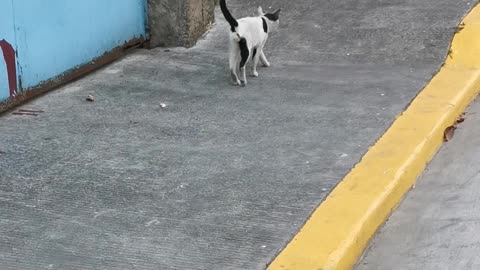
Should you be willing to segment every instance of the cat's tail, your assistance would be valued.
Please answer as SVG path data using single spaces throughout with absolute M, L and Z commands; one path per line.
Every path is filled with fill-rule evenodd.
M 228 9 L 226 5 L 226 1 L 224 0 L 220 0 L 220 4 L 221 10 L 225 18 L 230 25 L 231 27 L 231 31 L 234 32 L 235 32 L 236 27 L 238 27 L 238 23 L 237 21 L 232 15 Z

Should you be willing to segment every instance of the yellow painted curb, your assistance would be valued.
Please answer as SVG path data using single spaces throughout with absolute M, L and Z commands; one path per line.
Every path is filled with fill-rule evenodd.
M 476 6 L 465 18 L 453 40 L 451 49 L 446 62 L 439 72 L 416 98 L 405 112 L 401 114 L 388 130 L 314 212 L 308 221 L 294 238 L 270 265 L 267 270 L 318 270 L 351 269 L 361 255 L 371 238 L 408 191 L 441 145 L 445 129 L 453 124 L 457 118 L 477 95 L 480 89 L 480 6 Z

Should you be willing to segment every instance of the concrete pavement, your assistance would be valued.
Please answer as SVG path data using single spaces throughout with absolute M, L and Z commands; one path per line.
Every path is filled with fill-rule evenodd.
M 88 77 L 19 108 L 45 111 L 37 116 L 6 114 L 0 120 L 0 223 L 0 259 L 5 269 L 262 269 L 289 241 L 314 209 L 353 166 L 427 82 L 443 62 L 455 27 L 471 5 L 470 1 L 398 1 L 381 4 L 376 1 L 279 1 L 261 1 L 264 7 L 282 7 L 281 32 L 271 37 L 266 54 L 273 67 L 260 70 L 260 78 L 250 79 L 247 89 L 229 85 L 226 37 L 228 28 L 217 12 L 218 24 L 195 48 L 187 49 L 140 51 Z M 232 1 L 230 5 L 236 17 L 254 13 L 258 1 Z M 89 94 L 95 95 L 96 103 L 88 103 L 83 100 Z
M 480 122 L 480 101 L 476 100 L 466 114 L 466 121 L 459 126 L 453 139 L 444 145 L 417 183 L 416 187 L 407 196 L 372 242 L 364 257 L 356 268 L 358 270 L 381 270 L 385 269 L 412 270 L 420 269 L 431 270 L 445 270 L 456 269 L 469 270 L 480 269 L 480 248 L 478 232 L 480 228 L 478 209 L 480 205 L 479 195 L 480 185 L 480 173 L 478 163 L 480 159 L 480 126 L 476 123 Z

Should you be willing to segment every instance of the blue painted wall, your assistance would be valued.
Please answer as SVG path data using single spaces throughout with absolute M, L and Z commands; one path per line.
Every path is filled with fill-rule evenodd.
M 15 47 L 16 46 L 14 30 L 13 10 L 12 1 L 8 1 L 0 0 L 0 40 L 4 39 Z M 0 101 L 9 98 L 9 89 L 8 85 L 6 64 L 3 55 L 2 50 L 0 50 Z
M 23 89 L 27 89 L 38 85 L 42 82 L 55 77 L 82 64 L 87 63 L 131 39 L 146 36 L 146 0 L 13 0 L 0 0 L 0 22 L 6 22 L 0 24 L 0 41 L 3 35 L 12 35 L 11 31 L 4 34 L 4 28 L 8 29 L 14 27 L 15 44 L 18 56 L 18 67 Z M 5 86 L 0 75 L 0 100 L 5 98 Z M 4 72 L 0 66 L 0 74 Z

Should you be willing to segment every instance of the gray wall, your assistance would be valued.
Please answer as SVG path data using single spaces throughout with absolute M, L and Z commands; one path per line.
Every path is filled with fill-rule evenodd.
M 160 46 L 164 47 L 169 46 L 182 46 L 189 47 L 194 45 L 198 38 L 202 36 L 208 28 L 210 24 L 214 22 L 214 9 L 216 0 L 148 0 L 148 5 L 150 41 L 148 46 L 151 48 Z

